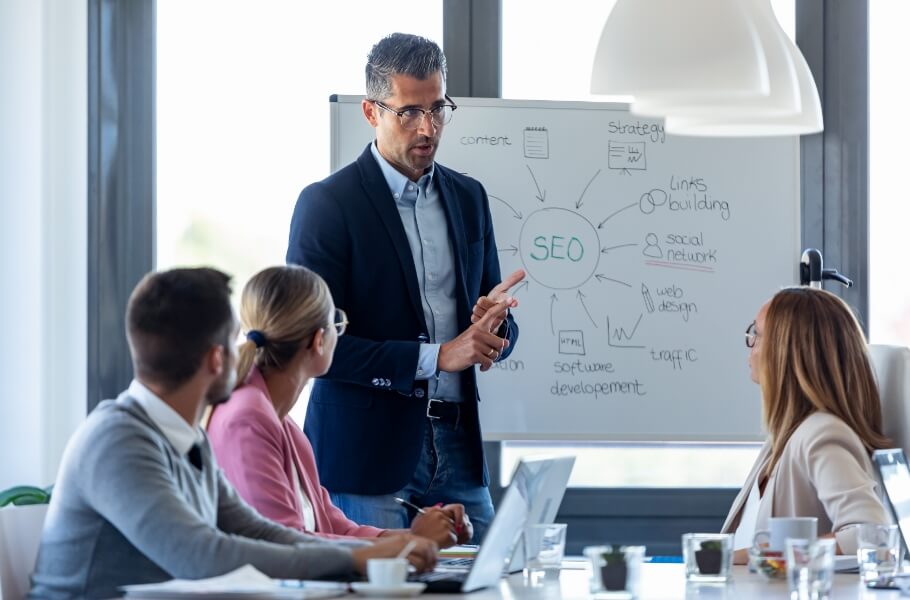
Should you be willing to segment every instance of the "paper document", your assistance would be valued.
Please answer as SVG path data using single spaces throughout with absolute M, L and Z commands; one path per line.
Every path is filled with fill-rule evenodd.
M 127 598 L 239 598 L 252 597 L 263 598 L 296 599 L 329 598 L 347 594 L 347 584 L 338 582 L 283 580 L 272 579 L 250 565 L 246 565 L 224 575 L 206 579 L 193 580 L 175 579 L 161 583 L 121 586 Z
M 835 572 L 842 573 L 859 573 L 859 568 L 858 561 L 856 555 L 835 555 Z

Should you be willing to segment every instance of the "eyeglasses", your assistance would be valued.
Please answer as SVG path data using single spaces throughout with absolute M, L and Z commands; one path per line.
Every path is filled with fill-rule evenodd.
M 340 336 L 344 334 L 349 323 L 345 312 L 341 308 L 336 308 L 334 313 L 333 324 L 338 336 Z
M 450 122 L 454 112 L 458 107 L 446 94 L 445 98 L 449 103 L 436 106 L 428 110 L 416 107 L 399 110 L 395 110 L 378 100 L 369 100 L 374 104 L 380 108 L 394 114 L 399 118 L 401 126 L 407 130 L 415 130 L 419 128 L 423 122 L 424 116 L 428 114 L 434 127 L 440 127 Z
M 753 348 L 755 344 L 758 335 L 756 328 L 756 323 L 757 322 L 753 321 L 746 330 L 745 335 L 745 343 L 748 348 Z

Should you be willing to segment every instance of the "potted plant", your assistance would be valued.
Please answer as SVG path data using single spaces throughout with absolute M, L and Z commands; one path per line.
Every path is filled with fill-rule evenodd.
M 609 545 L 606 551 L 601 554 L 603 565 L 601 568 L 601 577 L 604 588 L 608 591 L 617 591 L 626 589 L 627 577 L 627 567 L 625 554 L 621 548 L 615 548 Z
M 695 559 L 700 573 L 706 575 L 716 575 L 720 573 L 721 569 L 723 554 L 722 543 L 717 540 L 708 540 L 701 543 L 699 550 L 695 551 Z

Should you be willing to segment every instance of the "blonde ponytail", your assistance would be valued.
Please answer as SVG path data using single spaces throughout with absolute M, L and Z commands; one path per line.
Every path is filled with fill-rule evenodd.
M 239 346 L 238 351 L 238 359 L 236 367 L 236 381 L 235 388 L 243 385 L 253 366 L 257 355 L 257 346 L 253 341 L 248 339 Z
M 322 278 L 313 271 L 298 265 L 288 265 L 268 268 L 254 275 L 243 289 L 240 305 L 240 318 L 243 331 L 248 334 L 255 332 L 256 341 L 249 339 L 240 346 L 237 367 L 237 386 L 243 385 L 253 366 L 263 369 L 284 369 L 301 348 L 321 329 L 331 326 L 333 302 L 328 287 Z

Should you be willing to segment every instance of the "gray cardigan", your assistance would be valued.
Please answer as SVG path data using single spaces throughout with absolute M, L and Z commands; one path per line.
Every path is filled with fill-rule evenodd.
M 353 566 L 349 543 L 325 541 L 265 520 L 241 499 L 218 468 L 207 439 L 201 444 L 203 467 L 201 472 L 191 465 L 185 455 L 180 456 L 135 400 L 124 393 L 115 401 L 104 401 L 92 412 L 67 445 L 45 523 L 30 596 L 36 598 L 59 597 L 108 597 L 120 595 L 117 586 L 161 581 L 173 578 L 202 578 L 222 574 L 248 563 L 270 576 L 280 578 L 305 578 L 350 577 Z

